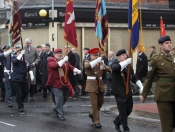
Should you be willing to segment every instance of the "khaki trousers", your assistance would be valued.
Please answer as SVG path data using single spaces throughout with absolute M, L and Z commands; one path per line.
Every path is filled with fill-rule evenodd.
M 160 119 L 162 128 L 162 132 L 173 132 L 173 130 L 175 127 L 175 101 L 157 101 L 157 103 Z
M 100 92 L 98 93 L 89 93 L 91 105 L 92 111 L 91 110 L 91 115 L 92 115 L 94 120 L 94 124 L 100 123 L 99 118 L 99 111 L 104 102 L 104 93 Z

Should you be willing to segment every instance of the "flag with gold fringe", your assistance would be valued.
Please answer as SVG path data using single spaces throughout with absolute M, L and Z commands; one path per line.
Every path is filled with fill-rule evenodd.
M 12 22 L 9 23 L 9 28 L 11 35 L 12 33 L 12 39 L 11 37 L 12 41 L 12 45 L 14 46 L 17 42 L 21 40 L 21 34 L 22 24 L 20 12 L 18 4 L 19 3 L 15 0 L 13 1 L 12 14 Z
M 108 25 L 107 12 L 105 2 L 104 0 L 97 0 L 96 3 L 95 18 L 95 33 L 99 41 L 99 46 L 101 51 L 104 51 L 105 47 L 104 49 L 104 44 L 108 37 Z
M 75 21 L 74 9 L 73 4 L 73 0 L 67 0 L 66 3 L 66 11 L 65 20 L 64 33 L 64 37 L 67 42 L 77 48 L 78 47 L 77 38 L 76 30 Z
M 131 51 L 134 52 L 135 52 L 136 49 L 138 45 L 139 41 L 139 27 L 138 12 L 138 0 L 130 0 L 129 2 L 128 17 L 128 30 L 131 31 Z

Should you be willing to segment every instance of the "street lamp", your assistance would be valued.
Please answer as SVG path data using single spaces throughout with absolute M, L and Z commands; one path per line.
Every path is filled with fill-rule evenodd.
M 47 21 L 52 22 L 52 50 L 54 50 L 54 17 L 57 17 L 57 11 L 54 10 L 54 0 L 52 0 L 52 10 L 50 11 L 49 9 L 49 18 L 51 16 L 52 19 L 50 20 L 44 20 L 42 21 Z M 46 17 L 47 15 L 47 11 L 45 9 L 41 9 L 39 12 L 40 17 Z

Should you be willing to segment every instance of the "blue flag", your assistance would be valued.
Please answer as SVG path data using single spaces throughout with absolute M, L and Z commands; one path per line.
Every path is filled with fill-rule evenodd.
M 128 18 L 128 30 L 132 31 L 131 32 L 131 40 L 132 38 L 131 43 L 131 51 L 134 52 L 135 52 L 136 49 L 138 45 L 139 41 L 139 28 L 138 13 L 138 0 L 130 0 L 129 3 Z

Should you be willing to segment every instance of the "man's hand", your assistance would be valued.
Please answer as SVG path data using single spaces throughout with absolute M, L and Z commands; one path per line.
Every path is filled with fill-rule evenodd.
M 37 64 L 34 62 L 30 65 L 35 66 Z
M 146 100 L 146 98 L 142 96 L 140 96 L 140 99 L 143 104 Z
M 5 78 L 3 78 L 2 81 L 5 82 Z

